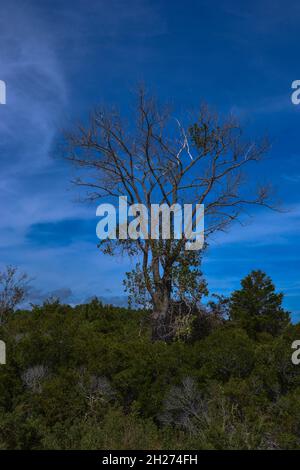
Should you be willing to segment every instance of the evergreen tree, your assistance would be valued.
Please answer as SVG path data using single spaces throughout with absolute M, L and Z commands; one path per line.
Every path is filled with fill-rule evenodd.
M 283 294 L 275 292 L 275 287 L 271 279 L 263 272 L 258 270 L 252 272 L 241 281 L 242 289 L 233 292 L 230 301 L 230 318 L 239 326 L 245 329 L 250 336 L 254 336 L 258 333 L 265 332 L 275 335 L 279 334 L 290 321 L 289 312 L 285 311 L 282 306 Z

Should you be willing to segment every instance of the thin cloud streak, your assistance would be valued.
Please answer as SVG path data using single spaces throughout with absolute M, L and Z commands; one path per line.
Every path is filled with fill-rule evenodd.
M 286 212 L 268 211 L 270 212 L 263 211 L 253 217 L 245 219 L 244 225 L 236 224 L 226 233 L 221 233 L 215 236 L 212 242 L 215 245 L 223 245 L 243 243 L 259 246 L 289 243 L 288 236 L 297 235 L 300 229 L 300 203 L 288 206 Z

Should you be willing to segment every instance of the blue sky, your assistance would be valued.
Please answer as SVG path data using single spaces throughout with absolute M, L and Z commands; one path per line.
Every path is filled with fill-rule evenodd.
M 173 102 L 176 110 L 195 109 L 203 100 L 222 113 L 234 112 L 253 137 L 269 134 L 273 146 L 259 172 L 250 175 L 258 181 L 271 180 L 287 213 L 278 213 L 262 210 L 252 211 L 244 226 L 235 226 L 229 233 L 215 236 L 204 260 L 204 270 L 211 292 L 227 294 L 239 286 L 239 280 L 252 269 L 263 268 L 274 280 L 277 287 L 285 293 L 285 306 L 293 312 L 294 319 L 300 319 L 299 237 L 300 221 L 300 151 L 299 144 L 300 108 L 291 103 L 291 82 L 300 78 L 300 63 L 298 59 L 300 8 L 299 2 L 267 1 L 184 1 L 151 0 L 63 1 L 0 1 L 0 80 L 5 80 L 7 87 L 7 104 L 0 106 L 1 209 L 0 228 L 0 265 L 16 264 L 34 278 L 32 300 L 38 301 L 51 294 L 58 295 L 67 302 L 82 302 L 94 294 L 116 303 L 123 303 L 122 277 L 131 265 L 126 258 L 114 259 L 101 255 L 96 248 L 95 227 L 95 206 L 81 204 L 76 201 L 78 194 L 70 185 L 71 171 L 57 152 L 56 143 L 62 130 L 78 119 L 83 119 L 96 103 L 116 103 L 126 114 L 135 84 L 142 80 L 162 99 Z

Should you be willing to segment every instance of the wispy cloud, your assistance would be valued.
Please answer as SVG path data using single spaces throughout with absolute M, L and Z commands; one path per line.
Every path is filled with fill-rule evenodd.
M 236 244 L 240 243 L 258 246 L 280 244 L 290 242 L 289 237 L 292 235 L 298 235 L 300 228 L 300 203 L 291 205 L 280 212 L 262 209 L 261 212 L 252 217 L 245 218 L 243 221 L 243 225 L 237 223 L 226 233 L 220 233 L 215 236 L 212 243 L 219 245 Z
M 2 174 L 15 175 L 18 171 L 22 171 L 23 176 L 42 167 L 49 161 L 49 151 L 59 120 L 59 115 L 63 107 L 67 102 L 67 93 L 62 68 L 57 58 L 49 30 L 27 3 L 12 1 L 5 5 L 5 9 L 1 9 L 0 28 L 0 69 L 7 86 L 7 105 L 1 108 L 0 130 L 1 134 L 1 152 Z
M 0 196 L 1 200 L 0 239 L 1 263 L 15 263 L 37 278 L 37 285 L 48 284 L 46 289 L 41 287 L 42 296 L 61 286 L 68 265 L 68 277 L 70 285 L 77 285 L 79 296 L 103 294 L 102 288 L 109 287 L 112 280 L 98 284 L 102 267 L 115 276 L 116 288 L 110 295 L 116 297 L 122 286 L 119 263 L 111 260 L 103 261 L 94 243 L 88 243 L 93 237 L 95 208 L 73 203 L 76 196 L 68 191 L 68 172 L 63 161 L 55 158 L 53 145 L 62 128 L 68 125 L 70 115 L 79 114 L 74 98 L 79 92 L 74 93 L 73 78 L 79 70 L 80 78 L 85 80 L 85 71 L 82 67 L 83 61 L 90 65 L 101 56 L 104 61 L 115 55 L 114 64 L 135 59 L 139 54 L 145 60 L 148 40 L 165 33 L 165 22 L 160 19 L 159 7 L 146 0 L 133 0 L 129 8 L 125 8 L 122 0 L 112 0 L 109 4 L 103 0 L 88 5 L 83 1 L 57 3 L 55 8 L 53 2 L 42 2 L 13 0 L 1 8 L 0 25 L 0 79 L 5 80 L 7 87 L 7 104 L 0 107 L 0 149 L 1 167 Z M 81 228 L 81 233 L 70 233 L 69 229 L 75 219 Z M 88 86 L 85 93 L 81 91 L 81 100 L 85 97 L 95 105 L 95 97 L 90 98 Z M 86 266 L 86 281 L 82 279 L 82 265 Z M 96 56 L 89 61 L 85 59 L 92 51 Z
M 58 184 L 60 169 L 55 169 L 51 155 L 51 150 L 64 108 L 68 102 L 68 97 L 63 68 L 57 56 L 54 43 L 48 26 L 41 19 L 37 13 L 27 2 L 11 1 L 1 9 L 0 26 L 0 65 L 1 77 L 5 80 L 7 87 L 7 104 L 0 107 L 0 141 L 1 175 L 0 194 L 1 200 L 0 245 L 12 245 L 21 241 L 28 226 L 38 220 L 62 216 L 66 204 L 61 196 L 62 191 Z

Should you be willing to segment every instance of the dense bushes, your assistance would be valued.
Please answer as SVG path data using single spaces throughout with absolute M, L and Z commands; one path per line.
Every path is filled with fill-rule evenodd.
M 300 337 L 300 325 L 289 325 L 276 337 L 265 331 L 254 335 L 239 324 L 229 319 L 219 322 L 213 322 L 204 338 L 191 334 L 191 340 L 186 342 L 181 340 L 166 344 L 162 342 L 151 342 L 147 325 L 142 322 L 144 312 L 103 306 L 95 300 L 88 304 L 71 307 L 54 302 L 12 315 L 7 323 L 1 326 L 0 337 L 7 342 L 7 365 L 0 367 L 0 449 L 136 449 L 156 449 L 293 448 L 300 448 L 300 366 L 294 366 L 291 361 L 291 342 Z M 196 320 L 195 329 L 200 326 Z

